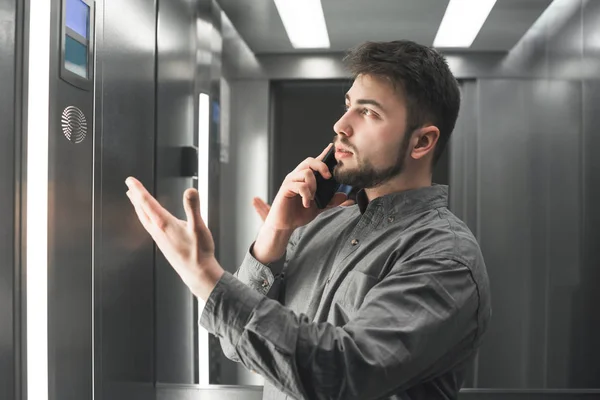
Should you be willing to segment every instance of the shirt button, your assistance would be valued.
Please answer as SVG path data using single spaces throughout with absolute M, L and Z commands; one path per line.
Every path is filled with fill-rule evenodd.
M 389 221 L 390 223 L 394 221 L 395 219 L 395 217 L 394 216 L 390 216 L 388 219 L 388 223 Z
M 264 281 L 263 279 L 262 286 L 264 288 L 268 287 L 269 283 L 268 280 L 265 279 Z
M 358 239 L 354 239 L 351 241 L 351 245 L 354 246 L 358 245 L 359 241 Z

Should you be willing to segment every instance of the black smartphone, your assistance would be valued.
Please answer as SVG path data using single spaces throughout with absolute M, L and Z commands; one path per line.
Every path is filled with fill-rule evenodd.
M 317 188 L 314 199 L 318 208 L 323 209 L 328 205 L 339 187 L 339 183 L 333 178 L 333 171 L 337 163 L 335 156 L 335 146 L 331 146 L 330 150 L 326 154 L 322 161 L 327 165 L 332 177 L 328 179 L 323 178 L 319 172 L 313 171 L 315 175 L 317 184 Z

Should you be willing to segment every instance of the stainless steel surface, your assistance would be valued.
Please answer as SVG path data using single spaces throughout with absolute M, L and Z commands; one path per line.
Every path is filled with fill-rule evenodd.
M 241 75 L 250 76 L 263 76 L 262 68 L 255 55 L 233 25 L 231 21 L 228 17 L 225 12 L 221 11 L 222 53 L 222 73 L 225 78 L 230 79 Z
M 137 176 L 152 192 L 154 179 L 155 125 L 155 63 L 156 15 L 155 2 L 151 0 L 107 0 L 98 3 L 97 26 L 99 39 L 97 56 L 96 123 L 95 205 L 95 338 L 96 342 L 95 377 L 96 399 L 154 399 L 155 357 L 155 311 L 154 248 L 152 240 L 139 223 L 127 197 L 124 181 L 127 176 Z
M 59 78 L 60 32 L 62 1 L 54 0 L 52 4 L 50 47 L 50 92 L 48 162 L 48 316 L 48 375 L 50 400 L 83 400 L 92 398 L 92 345 L 92 241 L 93 141 L 89 140 L 76 144 L 66 140 L 63 135 L 61 121 L 62 111 L 69 106 L 77 106 L 92 122 L 94 113 L 94 91 L 85 91 L 78 89 Z M 93 132 L 93 124 L 89 123 L 88 128 Z M 27 140 L 37 140 L 34 134 Z
M 262 397 L 262 388 L 258 387 L 239 386 L 216 385 L 208 389 L 202 389 L 193 386 L 173 385 L 157 385 L 157 400 L 244 400 L 260 400 Z
M 230 84 L 231 91 L 230 162 L 221 166 L 221 201 L 219 205 L 221 222 L 221 233 L 218 240 L 219 252 L 219 261 L 226 270 L 234 272 L 242 262 L 245 253 L 257 234 L 262 222 L 252 207 L 252 197 L 257 196 L 267 200 L 269 193 L 268 185 L 270 156 L 269 147 L 269 82 L 260 80 L 244 81 L 232 80 Z M 262 385 L 262 377 L 247 370 L 240 363 L 233 364 L 222 356 L 221 383 L 237 385 Z
M 377 7 L 359 0 L 323 0 L 322 4 L 332 48 L 325 50 L 335 52 L 344 51 L 365 40 L 386 40 L 409 39 L 428 45 L 432 44 L 448 4 L 448 0 L 424 0 L 398 1 L 393 0 L 377 1 Z M 305 52 L 292 48 L 273 0 L 256 0 L 249 3 L 235 0 L 220 0 L 221 6 L 255 54 Z M 498 0 L 495 6 L 469 51 L 507 51 L 513 46 L 545 9 L 552 0 Z M 361 24 L 353 23 L 360 18 Z
M 600 362 L 600 349 L 595 340 L 600 327 L 590 305 L 598 301 L 591 283 L 598 276 L 591 239 L 596 233 L 588 222 L 598 217 L 591 206 L 596 191 L 593 183 L 596 173 L 589 158 L 589 129 L 595 117 L 588 111 L 598 104 L 597 85 L 565 80 L 501 80 L 479 80 L 474 97 L 472 87 L 463 87 L 463 107 L 453 144 L 453 173 L 452 205 L 474 230 L 480 241 L 487 262 L 495 308 L 489 331 L 475 366 L 472 386 L 484 388 L 549 388 L 566 389 L 599 387 L 600 381 L 595 366 Z M 477 131 L 467 121 L 469 110 L 476 110 Z M 469 150 L 464 146 L 475 144 L 475 151 Z
M 542 400 L 550 399 L 573 400 L 583 399 L 588 400 L 596 399 L 600 397 L 600 390 L 560 390 L 556 389 L 550 390 L 513 390 L 491 389 L 464 389 L 460 392 L 458 400 L 468 400 L 472 399 L 483 400 Z
M 0 131 L 0 305 L 0 323 L 1 327 L 0 332 L 0 398 L 5 399 L 15 398 L 17 388 L 15 384 L 19 374 L 17 370 L 16 358 L 18 354 L 17 327 L 19 311 L 16 307 L 16 295 L 20 292 L 15 285 L 19 281 L 14 278 L 18 274 L 17 261 L 15 250 L 15 236 L 18 231 L 14 228 L 17 209 L 15 203 L 17 186 L 15 185 L 16 163 L 15 154 L 17 154 L 15 143 L 18 138 L 17 134 L 15 102 L 21 97 L 16 95 L 16 52 L 17 2 L 13 0 L 0 0 L 0 126 L 4 127 Z
M 196 111 L 198 102 L 195 97 L 196 57 L 196 7 L 193 2 L 182 0 L 163 0 L 158 2 L 157 61 L 156 101 L 157 157 L 155 161 L 156 175 L 156 193 L 158 201 L 177 217 L 185 219 L 182 201 L 183 191 L 193 185 L 193 179 L 178 177 L 179 160 L 177 148 L 194 144 Z M 156 381 L 168 383 L 186 383 L 190 384 L 195 382 L 195 354 L 194 329 L 196 322 L 194 318 L 194 297 L 161 253 L 156 251 Z
M 600 81 L 583 81 L 583 129 L 581 166 L 583 170 L 582 179 L 583 190 L 582 195 L 583 199 L 581 216 L 582 220 L 582 269 L 580 273 L 580 279 L 583 289 L 574 308 L 574 330 L 572 346 L 578 362 L 571 365 L 579 385 L 587 387 L 600 387 L 599 373 L 596 367 L 600 361 L 600 344 L 597 339 L 600 335 L 600 319 L 594 306 L 600 302 L 600 295 L 597 289 L 597 284 L 600 280 L 600 254 L 597 249 L 598 238 L 600 238 L 600 211 L 597 207 L 600 202 L 600 158 L 595 154 L 595 150 L 600 146 L 600 138 L 597 133 L 597 128 L 600 124 L 600 114 L 597 110 L 600 106 Z M 599 2 L 596 7 L 600 16 Z

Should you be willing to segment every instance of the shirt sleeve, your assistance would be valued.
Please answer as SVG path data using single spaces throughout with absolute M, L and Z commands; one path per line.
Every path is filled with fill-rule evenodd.
M 377 283 L 366 295 L 355 315 L 345 326 L 335 326 L 329 323 L 314 323 L 304 315 L 298 315 L 258 291 L 252 290 L 227 273 L 219 281 L 207 301 L 200 323 L 209 331 L 231 343 L 240 361 L 246 368 L 256 371 L 280 390 L 295 398 L 326 399 L 366 399 L 383 397 L 448 371 L 457 361 L 473 349 L 478 330 L 478 292 L 469 267 L 457 261 L 441 258 L 424 258 L 395 265 L 387 276 Z
M 279 260 L 268 265 L 265 265 L 256 260 L 252 254 L 254 243 L 249 248 L 241 265 L 233 276 L 250 289 L 271 299 L 278 300 L 284 275 L 283 272 L 288 262 L 294 252 L 299 235 L 300 229 L 296 229 L 292 235 L 286 247 L 286 254 Z M 226 357 L 233 361 L 238 362 L 240 361 L 234 347 L 225 337 L 219 337 L 220 341 L 221 347 Z M 202 304 L 198 314 L 202 315 L 206 305 Z

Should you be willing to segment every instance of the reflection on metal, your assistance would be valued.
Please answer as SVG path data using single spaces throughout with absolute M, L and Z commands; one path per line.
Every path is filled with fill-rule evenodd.
M 530 44 L 536 40 L 544 40 L 552 37 L 562 30 L 567 23 L 580 8 L 585 6 L 588 0 L 577 1 L 569 0 L 554 0 L 540 16 L 517 43 L 509 52 L 506 58 L 503 62 L 503 66 L 514 65 L 518 69 L 521 65 L 529 60 L 533 55 L 532 53 L 538 49 Z
M 224 72 L 228 77 L 233 78 L 240 76 L 264 76 L 262 68 L 254 53 L 238 32 L 226 14 L 222 10 L 221 15 L 223 46 L 223 64 Z
M 61 118 L 62 131 L 67 140 L 76 143 L 80 143 L 86 138 L 87 132 L 87 121 L 83 112 L 78 108 L 74 106 L 69 106 L 64 109 Z

